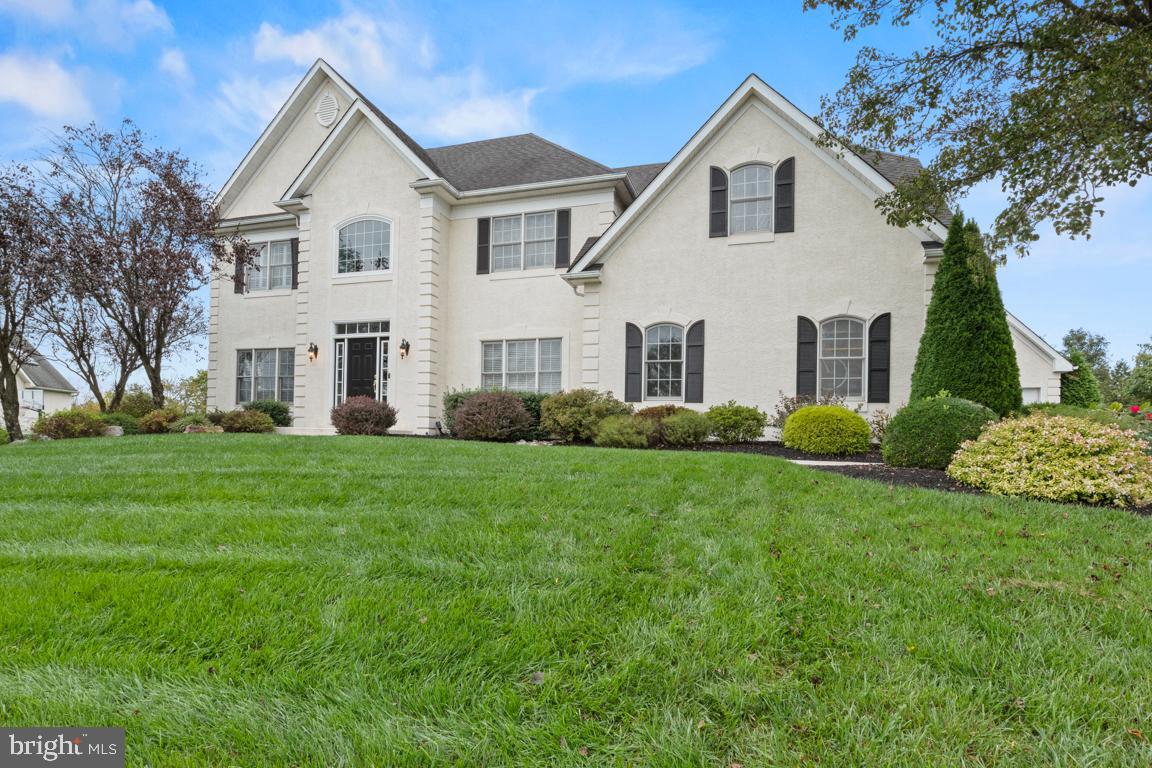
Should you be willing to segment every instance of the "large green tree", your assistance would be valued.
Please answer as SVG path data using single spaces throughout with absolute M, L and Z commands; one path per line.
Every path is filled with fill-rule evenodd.
M 975 223 L 957 214 L 952 221 L 937 272 L 913 374 L 911 396 L 913 400 L 932 396 L 942 391 L 980 403 L 1004 416 L 1022 406 L 1019 371 L 1011 335 L 996 278 L 995 267 L 983 248 L 981 235 Z
M 1084 353 L 1074 347 L 1067 355 L 1069 361 L 1076 366 L 1075 370 L 1061 375 L 1061 402 L 1066 404 L 1084 407 L 1095 407 L 1099 405 L 1102 399 L 1101 390 L 1093 369 Z
M 1071 355 L 1077 351 L 1083 355 L 1088 366 L 1090 366 L 1100 388 L 1102 401 L 1116 400 L 1118 392 L 1112 378 L 1113 366 L 1109 356 L 1110 343 L 1104 336 L 1090 332 L 1083 328 L 1075 328 L 1068 331 L 1063 338 L 1063 354 L 1071 360 Z
M 1152 172 L 1152 3 L 1147 0 L 975 0 L 964 2 L 917 0 L 804 0 L 805 9 L 827 6 L 848 41 L 869 27 L 889 23 L 917 35 L 909 52 L 894 53 L 863 45 L 840 91 L 823 101 L 821 116 L 829 135 L 853 142 L 856 147 L 871 146 L 914 154 L 928 147 L 938 153 L 923 175 L 902 183 L 878 203 L 894 224 L 905 224 L 922 220 L 978 183 L 997 179 L 1008 198 L 990 233 L 989 243 L 996 253 L 1013 248 L 1022 255 L 1037 237 L 1037 224 L 1047 220 L 1062 234 L 1088 235 L 1094 216 L 1103 213 L 1103 190 L 1113 185 L 1133 185 Z

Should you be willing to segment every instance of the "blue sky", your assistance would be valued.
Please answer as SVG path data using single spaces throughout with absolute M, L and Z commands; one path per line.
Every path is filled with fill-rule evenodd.
M 755 72 L 807 112 L 816 113 L 821 95 L 835 91 L 852 61 L 857 43 L 845 44 L 825 12 L 801 12 L 801 0 L 680 4 L 583 2 L 569 6 L 536 2 L 302 3 L 136 0 L 0 0 L 0 161 L 31 159 L 60 125 L 95 120 L 108 125 L 129 116 L 165 146 L 178 147 L 203 166 L 211 183 L 220 186 L 314 59 L 322 55 L 426 147 L 531 130 L 611 166 L 668 160 L 748 73 Z M 1082 326 L 1109 338 L 1115 356 L 1130 357 L 1152 332 L 1148 282 L 1152 277 L 1152 183 L 1106 193 L 1105 214 L 1090 240 L 1067 240 L 1047 231 L 1027 259 L 1012 258 L 999 275 L 1007 307 L 1055 345 L 1068 328 Z M 922 22 L 910 28 L 869 33 L 863 40 L 891 49 L 908 49 L 931 32 Z M 991 183 L 975 191 L 962 205 L 986 226 L 999 209 L 1000 190 Z M 197 353 L 179 361 L 178 372 L 193 370 L 202 358 Z

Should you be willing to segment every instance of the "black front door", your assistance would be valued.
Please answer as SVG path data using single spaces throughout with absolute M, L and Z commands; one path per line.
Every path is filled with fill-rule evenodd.
M 347 373 L 347 397 L 361 396 L 376 397 L 377 377 L 378 373 L 377 360 L 378 338 L 354 338 L 348 340 Z

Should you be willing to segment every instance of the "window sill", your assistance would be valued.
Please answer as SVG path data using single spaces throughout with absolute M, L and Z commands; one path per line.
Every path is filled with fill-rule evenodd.
M 394 275 L 392 271 L 385 272 L 368 272 L 337 274 L 332 276 L 332 283 L 335 285 L 393 281 Z
M 756 232 L 752 233 L 742 233 L 734 235 L 729 235 L 727 239 L 727 245 L 731 246 L 735 246 L 759 243 L 769 243 L 774 242 L 774 232 Z
M 286 288 L 288 289 L 274 289 L 266 290 L 246 291 L 243 295 L 245 299 L 265 298 L 291 296 L 294 289 Z
M 548 277 L 552 277 L 562 272 L 562 269 L 542 267 L 523 270 L 513 270 L 490 273 L 488 276 L 490 280 L 497 281 L 501 280 L 526 279 Z

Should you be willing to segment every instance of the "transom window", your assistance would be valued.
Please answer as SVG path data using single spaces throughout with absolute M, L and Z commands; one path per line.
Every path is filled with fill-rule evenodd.
M 391 267 L 391 241 L 392 227 L 391 222 L 383 219 L 363 219 L 351 223 L 341 228 L 338 234 L 338 274 L 347 274 L 388 271 Z
M 645 392 L 647 398 L 679 398 L 683 396 L 683 367 L 684 355 L 683 330 L 680 326 L 671 324 L 663 324 L 650 327 L 646 332 L 645 367 Z
M 246 349 L 237 351 L 236 403 L 241 404 L 253 401 L 268 400 L 277 400 L 288 403 L 294 402 L 294 348 L 281 348 L 279 349 Z
M 562 366 L 561 339 L 556 338 L 496 341 L 482 341 L 482 363 L 481 386 L 486 389 L 500 389 L 546 393 L 555 393 L 561 390 Z
M 835 318 L 822 322 L 820 330 L 819 390 L 822 397 L 837 396 L 847 398 L 859 398 L 863 396 L 863 377 L 865 353 L 864 342 L 864 321 L 851 318 Z
M 772 231 L 772 197 L 773 175 L 771 166 L 762 164 L 753 164 L 740 167 L 732 172 L 730 188 L 730 234 L 758 231 Z
M 493 272 L 550 267 L 555 267 L 556 237 L 556 215 L 554 211 L 492 218 L 491 227 L 491 262 Z
M 292 256 L 291 241 L 286 240 L 252 245 L 258 250 L 246 268 L 245 283 L 249 291 L 259 291 L 292 288 Z

